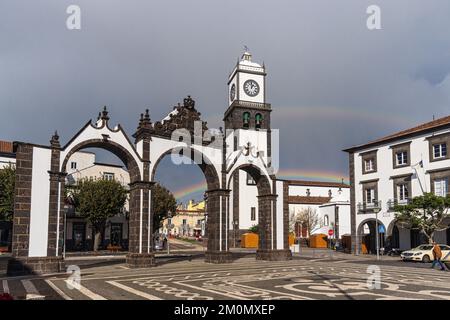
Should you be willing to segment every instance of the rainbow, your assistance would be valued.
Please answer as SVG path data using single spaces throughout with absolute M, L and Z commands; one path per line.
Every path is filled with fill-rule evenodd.
M 176 200 L 182 200 L 197 199 L 195 200 L 203 199 L 203 193 L 207 190 L 207 186 L 206 181 L 201 181 L 194 184 L 186 186 L 173 192 L 173 194 Z
M 298 180 L 325 181 L 326 182 L 336 182 L 341 183 L 343 178 L 345 183 L 349 184 L 348 175 L 344 173 L 338 172 L 318 170 L 308 170 L 294 169 L 280 169 L 276 175 L 279 179 Z M 182 200 L 187 201 L 185 200 L 194 199 L 199 200 L 203 198 L 203 194 L 207 189 L 207 185 L 205 181 L 201 181 L 194 184 L 186 186 L 173 192 L 174 196 L 177 201 Z
M 389 124 L 394 127 L 407 128 L 414 124 L 414 121 L 402 114 L 398 114 L 394 112 L 390 113 L 383 112 L 375 113 L 367 111 L 362 108 L 352 107 L 330 106 L 277 106 L 277 110 L 273 113 L 272 118 L 273 122 L 283 121 L 287 120 L 288 121 L 297 118 L 308 119 L 312 119 L 320 121 L 324 119 L 331 119 L 347 121 L 351 119 L 355 121 L 363 121 L 375 123 L 381 122 Z M 223 116 L 222 114 L 217 114 L 208 116 L 206 119 L 209 123 L 214 123 L 215 120 Z
M 303 106 L 299 107 L 287 106 L 279 106 L 276 113 L 274 113 L 273 118 L 278 121 L 282 121 L 292 119 L 296 117 L 303 118 L 313 119 L 317 118 L 318 120 L 326 118 L 336 119 L 337 121 L 350 119 L 367 121 L 369 122 L 380 121 L 387 122 L 396 127 L 407 127 L 411 125 L 411 121 L 406 117 L 392 113 L 387 115 L 384 113 L 370 113 L 362 109 L 334 106 Z M 349 183 L 348 174 L 342 172 L 318 170 L 307 170 L 290 168 L 280 169 L 276 175 L 280 179 L 319 181 L 334 182 L 341 182 L 343 178 L 345 183 Z M 179 199 L 202 198 L 204 192 L 207 188 L 206 182 L 202 181 L 182 188 L 174 192 L 175 199 Z M 210 120 L 214 120 L 213 115 Z
M 308 170 L 296 169 L 290 168 L 292 169 L 280 169 L 276 175 L 279 179 L 302 180 L 322 181 L 327 182 L 336 182 L 341 183 L 343 178 L 345 183 L 349 183 L 348 175 L 344 173 L 335 171 L 313 170 Z

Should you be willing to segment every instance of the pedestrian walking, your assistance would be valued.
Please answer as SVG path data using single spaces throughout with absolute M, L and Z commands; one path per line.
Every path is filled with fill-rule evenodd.
M 438 244 L 434 241 L 433 242 L 433 250 L 432 250 L 434 258 L 431 268 L 433 269 L 436 264 L 440 264 L 438 265 L 440 266 L 442 271 L 446 270 L 444 265 L 441 260 L 442 256 L 442 252 L 441 249 Z

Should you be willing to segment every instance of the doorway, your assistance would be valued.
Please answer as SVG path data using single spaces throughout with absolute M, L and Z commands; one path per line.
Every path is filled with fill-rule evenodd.
M 122 234 L 123 228 L 123 224 L 121 223 L 113 223 L 111 224 L 110 235 L 110 244 L 113 246 L 122 246 L 122 242 L 123 238 Z
M 74 222 L 73 225 L 72 235 L 73 243 L 73 250 L 76 251 L 81 251 L 86 249 L 86 223 L 82 222 Z

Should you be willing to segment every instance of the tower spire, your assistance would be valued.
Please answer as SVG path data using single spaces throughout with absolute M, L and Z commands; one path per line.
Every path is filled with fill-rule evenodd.
M 242 60 L 251 61 L 252 56 L 250 52 L 249 51 L 248 47 L 245 44 L 244 46 L 244 52 L 241 58 Z

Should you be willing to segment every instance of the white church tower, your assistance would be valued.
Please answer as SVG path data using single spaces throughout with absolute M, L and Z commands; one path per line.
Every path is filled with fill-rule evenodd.
M 252 61 L 252 54 L 246 49 L 241 58 L 238 62 L 229 76 L 228 81 L 228 98 L 229 106 L 224 116 L 225 128 L 226 129 L 235 131 L 231 134 L 227 133 L 227 155 L 245 146 L 251 141 L 251 153 L 259 152 L 266 162 L 270 161 L 271 152 L 270 129 L 270 121 L 271 105 L 266 102 L 266 71 L 265 66 Z
M 226 158 L 243 150 L 251 153 L 255 161 L 257 157 L 262 158 L 264 163 L 270 166 L 271 152 L 271 124 L 270 120 L 271 110 L 271 105 L 266 102 L 266 70 L 265 66 L 253 61 L 251 53 L 246 49 L 228 77 L 228 107 L 225 113 L 224 118 L 226 133 Z M 258 224 L 259 218 L 258 201 L 257 197 L 258 193 L 255 183 L 247 172 L 239 169 L 233 176 L 231 183 L 233 191 L 231 197 L 230 224 L 231 236 L 230 243 L 236 246 L 241 233 L 245 232 L 251 227 Z

